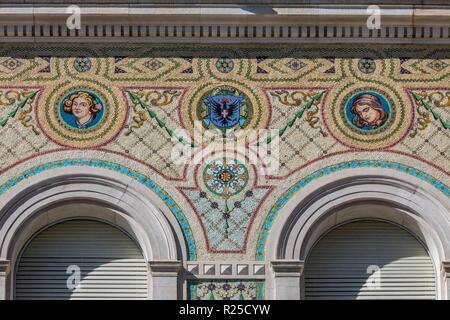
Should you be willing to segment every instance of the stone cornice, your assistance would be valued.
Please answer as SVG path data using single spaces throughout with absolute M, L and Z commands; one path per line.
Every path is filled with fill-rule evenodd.
M 444 279 L 449 279 L 450 277 L 450 261 L 443 261 L 441 264 L 441 272 Z
M 10 268 L 10 261 L 8 260 L 0 260 L 0 274 L 6 274 L 6 276 L 9 272 Z
M 277 277 L 291 277 L 293 276 L 300 277 L 303 272 L 304 268 L 304 261 L 296 260 L 273 260 L 275 261 L 271 261 L 271 266 L 274 272 L 276 278 Z
M 9 42 L 156 42 L 172 43 L 185 42 L 213 42 L 224 43 L 228 42 L 255 43 L 278 42 L 282 43 L 317 42 L 368 42 L 407 43 L 450 43 L 450 6 L 427 6 L 419 5 L 381 6 L 381 29 L 369 30 L 366 25 L 368 14 L 364 5 L 319 5 L 289 6 L 285 5 L 245 6 L 233 5 L 199 6 L 179 5 L 175 6 L 153 5 L 139 3 L 123 5 L 81 6 L 81 29 L 68 30 L 65 22 L 69 16 L 66 5 L 56 5 L 24 4 L 0 4 L 0 42 Z
M 149 261 L 149 266 L 153 277 L 158 277 L 177 276 L 180 271 L 182 267 L 182 262 L 180 261 L 160 260 L 162 261 Z

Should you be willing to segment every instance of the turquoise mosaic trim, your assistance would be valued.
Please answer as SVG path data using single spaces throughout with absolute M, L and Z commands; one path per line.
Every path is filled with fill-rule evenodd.
M 101 168 L 117 172 L 126 175 L 143 184 L 161 198 L 171 211 L 176 218 L 182 229 L 187 246 L 190 261 L 197 260 L 197 251 L 194 237 L 187 219 L 181 209 L 164 189 L 144 175 L 136 171 L 130 169 L 119 164 L 103 160 L 89 159 L 81 159 L 71 159 L 49 162 L 27 170 L 15 177 L 0 186 L 0 197 L 2 195 L 20 182 L 25 180 L 42 172 L 48 171 L 55 168 L 82 166 Z
M 316 171 L 300 180 L 286 191 L 279 199 L 271 209 L 267 216 L 261 229 L 258 238 L 256 252 L 256 261 L 263 261 L 265 258 L 265 248 L 267 239 L 271 228 L 278 214 L 290 198 L 309 183 L 322 177 L 340 171 L 348 169 L 370 167 L 394 169 L 392 170 L 400 171 L 418 178 L 429 183 L 450 198 L 450 190 L 448 186 L 432 176 L 419 170 L 400 163 L 380 160 L 355 160 L 353 161 L 347 161 L 332 165 Z
M 265 300 L 265 281 L 237 280 L 188 280 L 188 300 Z

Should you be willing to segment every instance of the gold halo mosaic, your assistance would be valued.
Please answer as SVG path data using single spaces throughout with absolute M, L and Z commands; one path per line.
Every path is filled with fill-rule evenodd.
M 52 90 L 47 89 L 36 112 L 39 125 L 45 134 L 55 142 L 61 145 L 77 148 L 91 148 L 100 146 L 106 144 L 118 134 L 123 126 L 127 115 L 127 110 L 124 106 L 123 100 L 119 100 L 116 93 L 109 89 L 94 86 L 90 83 L 87 85 L 67 86 L 63 84 L 58 86 Z
M 406 104 L 402 101 L 407 101 L 406 93 L 386 88 L 374 87 L 361 87 L 347 86 L 337 93 L 332 101 L 322 107 L 322 115 L 327 128 L 331 135 L 342 144 L 352 148 L 367 150 L 373 150 L 382 149 L 393 145 L 405 137 L 411 126 L 414 116 L 414 111 L 409 104 Z

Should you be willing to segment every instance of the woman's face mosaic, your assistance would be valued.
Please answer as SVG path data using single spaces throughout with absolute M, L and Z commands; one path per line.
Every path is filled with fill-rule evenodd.
M 375 109 L 370 105 L 365 103 L 361 103 L 357 105 L 355 109 L 359 117 L 368 123 L 374 123 L 378 120 L 379 120 L 381 116 L 380 112 Z

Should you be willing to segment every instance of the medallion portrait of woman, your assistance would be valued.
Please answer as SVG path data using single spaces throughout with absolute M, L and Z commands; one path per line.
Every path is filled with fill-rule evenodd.
M 82 129 L 90 128 L 91 127 L 98 123 L 101 117 L 103 109 L 103 105 L 95 95 L 91 93 L 83 91 L 78 91 L 69 95 L 63 102 L 62 106 L 63 112 L 67 115 L 72 115 L 72 117 L 63 116 L 63 120 L 69 125 L 75 128 Z
M 354 115 L 351 121 L 356 127 L 367 130 L 372 130 L 380 127 L 388 120 L 389 116 L 388 112 L 384 107 L 383 109 L 382 103 L 378 97 L 373 94 L 369 93 L 363 93 L 355 98 L 351 105 L 350 112 Z

